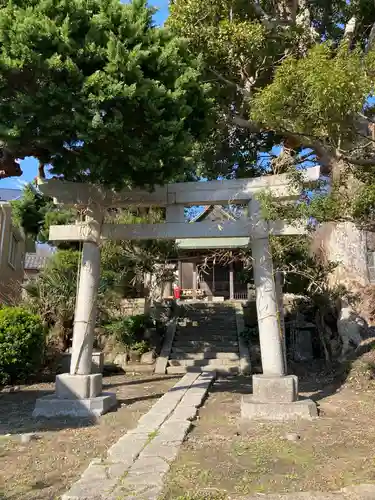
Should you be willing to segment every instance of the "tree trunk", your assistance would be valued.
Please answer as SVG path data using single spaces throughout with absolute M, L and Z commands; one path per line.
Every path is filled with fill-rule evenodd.
M 358 286 L 365 286 L 369 284 L 369 279 L 367 261 L 367 243 L 366 232 L 357 227 L 353 222 L 347 221 L 345 222 L 335 222 L 323 224 L 316 234 L 314 239 L 315 243 L 315 251 L 317 249 L 323 261 L 335 262 L 337 266 L 331 274 L 329 278 L 329 285 L 332 287 L 339 285 L 345 286 L 352 293 Z M 361 187 L 361 183 L 354 177 L 343 162 L 339 161 L 331 161 L 331 189 L 337 189 L 342 200 L 342 210 L 345 211 L 347 204 L 356 194 Z M 348 215 L 343 212 L 342 216 Z
M 323 261 L 335 262 L 337 266 L 329 277 L 329 283 L 330 287 L 341 285 L 345 286 L 349 291 L 353 291 L 359 286 L 365 286 L 369 284 L 369 279 L 367 263 L 367 252 L 366 235 L 365 231 L 359 230 L 353 222 L 343 222 L 341 223 L 328 223 L 324 224 L 317 231 L 314 238 L 315 252 L 320 256 Z

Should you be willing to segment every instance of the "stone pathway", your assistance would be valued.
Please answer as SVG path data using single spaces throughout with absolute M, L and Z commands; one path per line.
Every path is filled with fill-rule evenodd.
M 216 374 L 211 373 L 188 373 L 163 396 L 157 402 L 148 413 L 141 417 L 136 428 L 126 434 L 114 445 L 108 451 L 107 460 L 98 459 L 91 462 L 79 481 L 75 483 L 69 491 L 62 496 L 62 500 L 157 500 L 163 489 L 163 479 L 177 455 L 180 447 L 214 378 Z

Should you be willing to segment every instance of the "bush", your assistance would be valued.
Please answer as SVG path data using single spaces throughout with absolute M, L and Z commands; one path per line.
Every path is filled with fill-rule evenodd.
M 18 307 L 4 307 L 0 309 L 0 384 L 12 383 L 16 381 L 26 381 L 40 366 L 43 358 L 45 339 L 45 331 L 42 321 L 38 315 L 33 314 L 22 308 Z
M 149 351 L 150 349 L 149 343 L 147 341 L 143 340 L 142 341 L 136 342 L 131 346 L 131 351 L 137 352 L 138 353 L 141 355 Z
M 120 318 L 113 321 L 105 325 L 105 329 L 116 338 L 116 340 L 125 346 L 131 348 L 138 342 L 143 340 L 144 335 L 146 328 L 153 327 L 155 322 L 147 315 L 141 314 L 143 315 L 137 315 Z

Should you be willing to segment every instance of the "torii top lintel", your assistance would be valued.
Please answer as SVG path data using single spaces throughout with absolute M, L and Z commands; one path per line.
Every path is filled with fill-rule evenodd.
M 246 203 L 258 192 L 264 189 L 270 189 L 275 196 L 282 198 L 288 198 L 298 196 L 298 190 L 291 188 L 289 180 L 286 174 L 281 174 L 248 179 L 226 180 L 219 180 L 203 182 L 191 182 L 170 184 L 163 186 L 156 186 L 153 191 L 134 189 L 125 189 L 118 192 L 95 185 L 71 182 L 54 179 L 46 181 L 39 180 L 39 187 L 42 193 L 53 198 L 56 203 L 72 206 L 86 207 L 92 205 L 99 205 L 103 207 L 140 206 L 164 206 L 176 204 L 187 206 L 215 204 L 239 204 Z M 320 167 L 310 167 L 303 172 L 303 182 L 307 185 L 317 182 L 320 176 Z

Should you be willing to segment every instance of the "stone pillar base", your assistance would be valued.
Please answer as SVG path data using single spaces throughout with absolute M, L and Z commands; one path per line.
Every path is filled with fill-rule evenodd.
M 63 374 L 56 376 L 56 383 L 55 387 L 56 397 L 60 399 L 79 399 L 94 398 L 102 393 L 102 375 L 100 374 L 80 375 Z
M 301 418 L 307 419 L 311 419 L 318 416 L 316 404 L 310 399 L 296 401 L 289 403 L 261 403 L 254 400 L 252 395 L 243 396 L 241 403 L 241 414 L 242 418 L 256 420 L 285 420 Z
M 243 418 L 250 419 L 279 420 L 283 420 L 299 418 L 312 418 L 318 416 L 316 404 L 310 399 L 298 400 L 298 379 L 295 375 L 276 377 L 278 376 L 253 375 L 253 395 L 243 396 L 241 404 L 241 414 Z
M 298 397 L 298 377 L 294 375 L 281 376 L 253 375 L 252 379 L 253 385 L 253 396 L 254 400 L 264 403 L 277 402 L 279 403 L 286 402 L 284 403 L 297 401 Z
M 117 406 L 116 394 L 112 393 L 102 393 L 101 395 L 93 398 L 81 399 L 60 399 L 54 394 L 37 399 L 32 416 L 35 418 L 40 417 L 48 418 L 61 417 L 61 416 L 74 418 L 77 417 L 82 418 L 97 417 L 102 415 Z
M 60 416 L 81 417 L 99 416 L 107 412 L 117 404 L 116 395 L 111 393 L 102 393 L 102 374 L 78 375 L 63 374 L 56 377 L 55 394 L 39 398 L 36 402 L 33 417 L 46 417 L 48 418 Z

